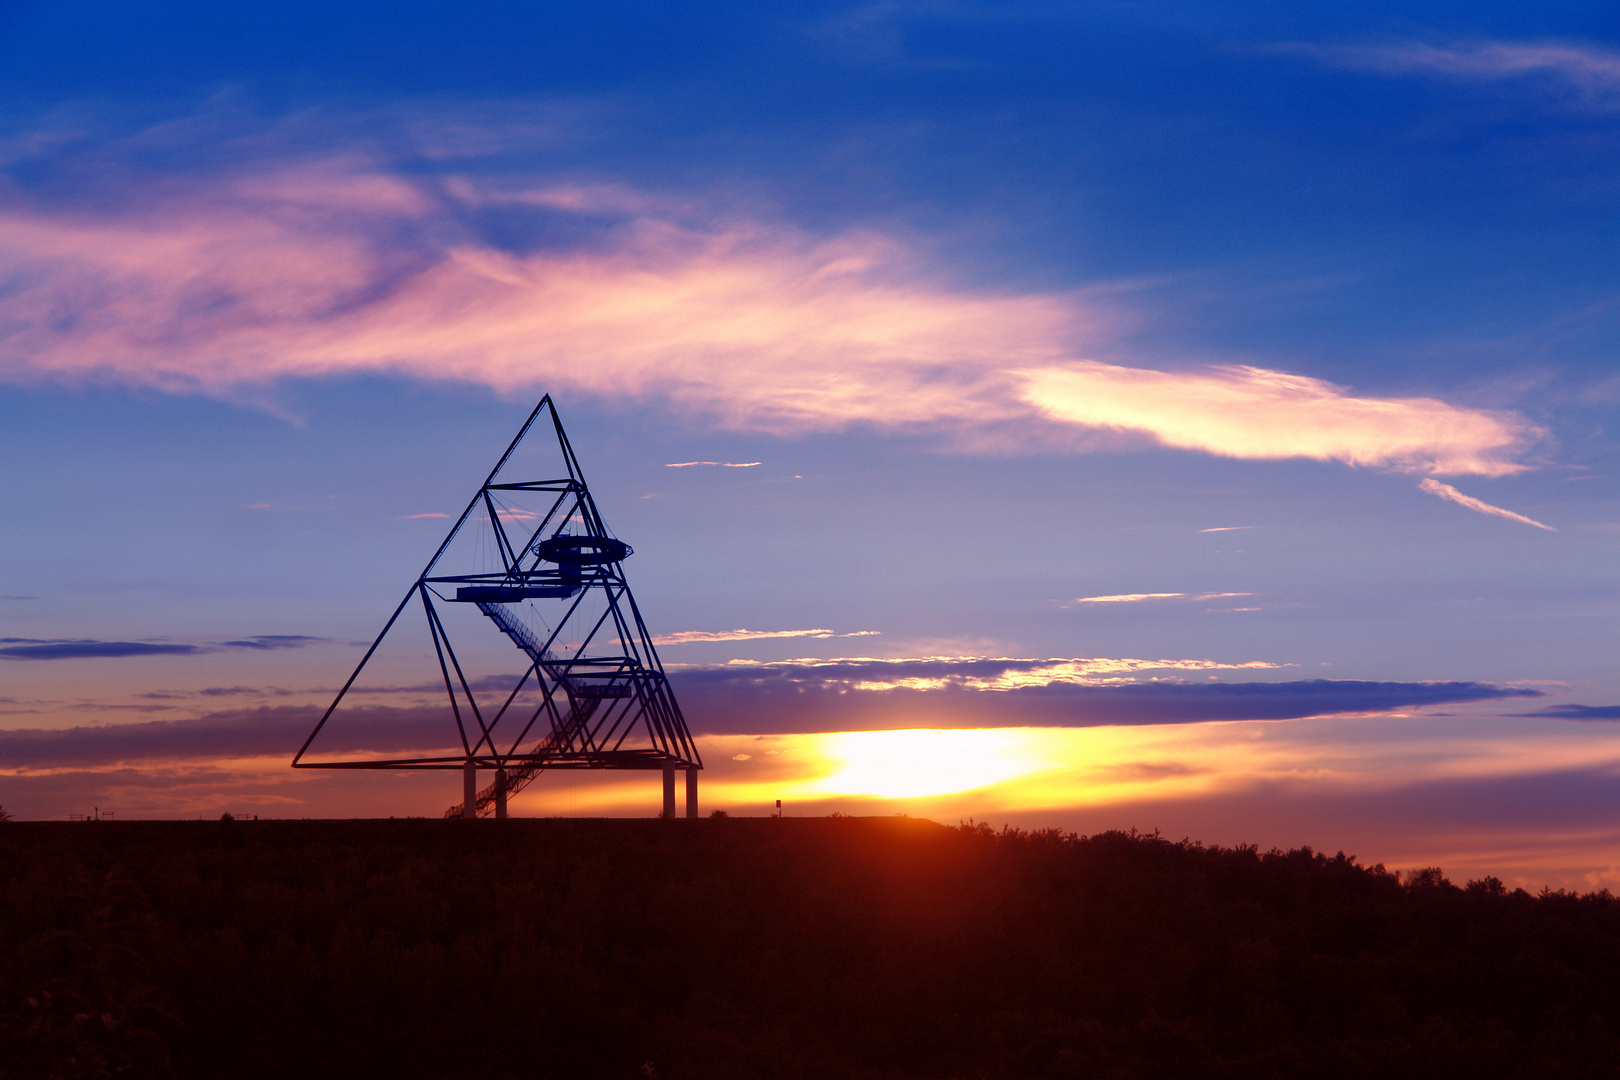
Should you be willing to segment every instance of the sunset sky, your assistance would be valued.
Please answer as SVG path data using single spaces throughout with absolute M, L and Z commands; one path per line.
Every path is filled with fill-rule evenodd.
M 461 795 L 458 775 L 293 773 L 292 754 L 541 394 L 553 394 L 607 525 L 636 548 L 625 569 L 705 758 L 704 811 L 915 815 L 1094 831 L 1133 827 L 1225 844 L 1315 848 L 1525 885 L 1620 886 L 1620 13 L 1610 4 L 355 4 L 19 4 L 0 9 L 0 802 L 17 817 L 438 815 Z M 659 805 L 656 774 L 543 777 L 514 801 L 513 813 L 647 815 Z

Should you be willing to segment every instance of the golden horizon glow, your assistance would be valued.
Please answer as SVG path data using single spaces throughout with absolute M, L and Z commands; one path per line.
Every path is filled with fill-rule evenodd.
M 1589 821 L 1559 830 L 1552 848 L 1541 824 L 1447 819 L 1415 835 L 1406 820 L 1407 794 L 1436 783 L 1470 783 L 1577 772 L 1620 772 L 1620 753 L 1594 725 L 1542 724 L 1530 729 L 1513 717 L 1382 714 L 1279 722 L 1245 721 L 1146 726 L 897 730 L 702 737 L 701 811 L 765 817 L 779 798 L 787 815 L 904 813 L 949 824 L 968 819 L 1094 831 L 1127 827 L 1156 828 L 1214 843 L 1336 847 L 1394 867 L 1441 865 L 1460 879 L 1490 873 L 1524 887 L 1620 888 L 1620 829 Z M 143 762 L 138 778 L 123 762 L 82 771 L 104 773 L 101 802 L 125 818 L 261 813 L 283 817 L 363 816 L 381 805 L 392 811 L 435 818 L 460 797 L 458 772 L 356 775 L 319 770 L 288 772 L 285 755 Z M 659 773 L 567 771 L 545 775 L 511 799 L 514 816 L 651 816 L 659 809 Z M 1254 820 L 1245 808 L 1261 803 L 1299 807 L 1304 816 Z M 2 772 L 36 777 L 75 770 L 21 768 Z M 158 774 L 167 779 L 161 793 L 149 785 Z

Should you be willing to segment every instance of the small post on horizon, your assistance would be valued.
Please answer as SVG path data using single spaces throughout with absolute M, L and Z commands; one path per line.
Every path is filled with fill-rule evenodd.
M 694 768 L 687 768 L 686 773 L 686 818 L 695 819 L 699 816 L 698 807 L 698 770 Z
M 476 767 L 474 762 L 470 757 L 466 762 L 464 768 L 464 792 L 463 817 L 470 820 L 476 818 L 477 783 L 476 776 Z
M 675 817 L 675 783 L 674 774 L 675 770 L 673 762 L 667 760 L 663 766 L 663 804 L 662 817 L 672 821 Z
M 496 773 L 496 820 L 505 820 L 507 816 L 507 775 L 504 768 L 499 768 Z

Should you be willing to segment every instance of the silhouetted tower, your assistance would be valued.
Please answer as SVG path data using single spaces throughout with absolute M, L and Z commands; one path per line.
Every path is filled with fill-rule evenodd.
M 696 771 L 703 766 L 621 568 L 632 549 L 606 529 L 549 395 L 541 400 L 293 759 L 294 768 L 463 771 L 464 799 L 446 817 L 506 816 L 507 800 L 546 769 L 662 770 L 664 814 L 675 816 L 675 771 L 687 771 L 687 817 L 697 814 Z M 447 707 L 425 705 L 422 686 L 409 684 L 426 663 L 442 685 Z M 418 755 L 380 759 L 355 756 L 381 743 L 391 746 L 433 744 Z M 556 437 L 556 455 L 538 454 L 530 437 L 544 413 Z M 381 649 L 411 625 L 418 625 L 418 647 L 384 657 Z M 335 745 L 326 761 L 304 760 L 318 739 Z M 367 666 L 385 667 L 379 687 L 362 685 Z M 423 623 L 404 617 L 415 600 L 420 605 Z M 492 782 L 480 790 L 477 771 L 493 772 Z M 513 673 L 512 646 L 527 670 Z

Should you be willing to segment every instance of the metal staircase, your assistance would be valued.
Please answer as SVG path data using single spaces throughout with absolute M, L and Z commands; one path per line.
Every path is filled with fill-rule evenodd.
M 484 818 L 494 813 L 504 784 L 507 797 L 521 790 L 546 769 L 547 759 L 589 741 L 588 724 L 604 697 L 619 695 L 600 693 L 601 688 L 592 687 L 586 692 L 567 677 L 565 668 L 555 655 L 542 648 L 529 628 L 520 620 L 509 614 L 504 604 L 480 602 L 476 606 L 541 669 L 551 676 L 568 697 L 568 708 L 562 720 L 534 751 L 536 757 L 508 771 L 498 771 L 494 780 L 476 795 L 475 814 Z M 443 817 L 450 819 L 465 817 L 465 803 L 458 803 L 447 810 Z
M 554 655 L 542 649 L 532 632 L 523 622 L 510 616 L 505 609 L 505 604 L 483 602 L 475 604 L 481 612 L 492 620 L 500 630 L 510 638 L 518 648 L 530 656 L 535 662 L 548 668 L 554 667 L 558 662 Z

